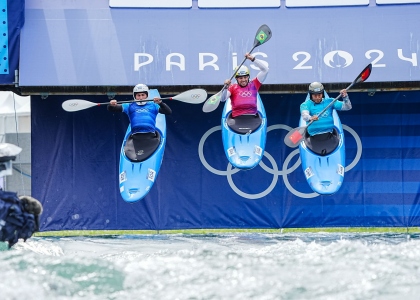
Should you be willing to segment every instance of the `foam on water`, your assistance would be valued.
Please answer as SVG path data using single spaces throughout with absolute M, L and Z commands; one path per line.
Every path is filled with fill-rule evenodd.
M 0 266 L 3 277 L 0 283 L 1 299 L 137 299 L 377 299 L 417 299 L 420 292 L 420 239 L 418 235 L 391 234 L 356 234 L 313 233 L 309 234 L 243 234 L 221 235 L 146 235 L 140 236 L 56 238 L 32 238 L 25 243 L 20 242 L 10 250 L 5 247 L 0 248 Z

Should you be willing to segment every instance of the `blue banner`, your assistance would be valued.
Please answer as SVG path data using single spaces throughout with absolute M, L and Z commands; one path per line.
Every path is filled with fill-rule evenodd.
M 24 10 L 25 0 L 0 0 L 0 85 L 9 85 L 15 83 L 15 70 L 18 70 L 20 39 L 20 32 L 24 22 Z
M 120 195 L 118 177 L 119 152 L 128 122 L 126 114 L 109 112 L 101 106 L 70 113 L 63 110 L 60 105 L 69 96 L 49 96 L 46 101 L 37 96 L 32 96 L 32 195 L 43 202 L 44 210 L 41 220 L 41 230 L 124 229 L 148 229 L 152 230 L 202 228 L 263 228 L 379 226 L 420 226 L 420 141 L 418 134 L 420 127 L 420 92 L 389 92 L 363 93 L 349 91 L 353 106 L 352 110 L 339 113 L 345 131 L 346 151 L 345 179 L 342 188 L 333 196 L 319 196 L 309 188 L 299 160 L 298 149 L 287 148 L 282 141 L 289 130 L 298 126 L 300 105 L 307 96 L 302 94 L 265 94 L 261 97 L 267 113 L 268 130 L 266 147 L 262 163 L 250 171 L 240 171 L 231 168 L 224 153 L 220 128 L 222 105 L 215 111 L 207 114 L 202 112 L 202 105 L 191 105 L 177 101 L 168 101 L 173 113 L 167 117 L 167 141 L 162 166 L 150 193 L 141 201 L 133 204 L 125 203 Z M 104 102 L 104 96 L 80 96 L 73 96 L 94 102 Z M 117 100 L 129 100 L 122 96 Z
M 3 74 L 9 74 L 9 52 L 8 54 L 9 48 L 8 41 L 9 37 L 8 30 L 8 11 L 7 0 L 0 0 L 0 6 L 1 10 L 0 15 L 0 32 L 2 33 L 0 36 L 0 75 Z
M 195 85 L 222 85 L 224 80 L 232 75 L 232 69 L 241 62 L 244 54 L 252 48 L 256 32 L 261 25 L 266 24 L 271 28 L 273 35 L 270 41 L 254 49 L 255 56 L 268 61 L 271 71 L 265 84 L 304 84 L 317 80 L 325 83 L 351 82 L 361 69 L 371 62 L 374 70 L 370 82 L 420 81 L 419 55 L 420 33 L 420 4 L 392 5 L 370 5 L 343 7 L 291 7 L 208 9 L 193 7 L 189 9 L 151 9 L 109 8 L 108 0 L 96 1 L 27 1 L 26 16 L 26 25 L 22 33 L 20 86 L 133 86 L 141 81 L 153 86 Z M 253 63 L 245 63 L 253 69 Z

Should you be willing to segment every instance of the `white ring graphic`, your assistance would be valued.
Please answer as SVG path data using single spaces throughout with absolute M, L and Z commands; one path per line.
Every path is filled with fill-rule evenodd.
M 357 146 L 357 150 L 356 155 L 354 159 L 349 165 L 345 167 L 345 172 L 349 171 L 350 170 L 357 164 L 361 157 L 362 153 L 362 145 L 360 137 L 358 135 L 353 129 L 346 125 L 342 125 L 342 127 L 352 135 L 356 142 Z
M 286 186 L 290 192 L 296 196 L 303 198 L 313 198 L 319 196 L 319 194 L 315 192 L 308 194 L 303 193 L 298 191 L 293 188 L 288 180 L 287 174 L 286 176 L 283 176 L 283 180 Z M 297 150 L 292 151 L 285 160 L 283 164 L 283 168 L 288 166 L 289 163 L 292 158 L 297 154 L 299 154 L 299 149 L 295 149 Z M 298 160 L 299 164 L 301 162 L 300 157 Z
M 250 91 L 243 91 L 238 94 L 242 97 L 250 97 L 252 96 L 252 92 Z
M 215 126 L 207 131 L 202 137 L 199 143 L 199 157 L 201 162 L 206 168 L 208 170 L 213 173 L 217 175 L 221 175 L 223 176 L 228 174 L 228 172 L 226 171 L 222 171 L 215 169 L 208 164 L 204 157 L 203 150 L 204 144 L 209 135 L 216 131 L 221 130 L 221 126 Z M 231 174 L 235 174 L 241 170 L 237 169 Z
M 283 181 L 286 187 L 292 194 L 301 198 L 313 198 L 319 196 L 319 194 L 315 192 L 306 194 L 298 191 L 292 187 L 288 179 L 287 175 L 291 173 L 297 169 L 301 163 L 300 157 L 292 167 L 288 168 L 289 163 L 296 154 L 299 154 L 299 149 L 294 150 L 286 157 L 281 170 L 278 170 L 278 166 L 274 158 L 266 151 L 264 151 L 264 155 L 270 162 L 273 168 L 269 168 L 261 159 L 259 166 L 265 171 L 273 175 L 273 180 L 267 189 L 260 193 L 254 194 L 248 194 L 243 192 L 237 188 L 233 181 L 232 175 L 240 172 L 240 169 L 234 169 L 229 162 L 226 171 L 218 170 L 209 165 L 204 156 L 204 143 L 211 134 L 222 129 L 220 125 L 209 129 L 202 137 L 200 140 L 198 149 L 200 161 L 207 170 L 217 175 L 226 176 L 229 184 L 233 191 L 244 198 L 251 199 L 258 199 L 267 196 L 274 188 L 278 180 L 278 176 L 283 176 Z M 346 125 L 342 125 L 343 129 L 349 132 L 355 140 L 357 145 L 357 150 L 356 155 L 351 164 L 345 167 L 345 172 L 351 170 L 360 160 L 362 152 L 362 145 L 361 140 L 357 133 L 353 129 Z M 289 131 L 293 129 L 292 127 L 282 124 L 278 124 L 267 127 L 267 133 L 276 129 L 282 129 Z
M 294 166 L 293 166 L 289 169 L 284 170 L 284 167 L 280 172 L 277 168 L 277 171 L 274 171 L 274 170 L 267 167 L 262 160 L 261 160 L 259 165 L 267 172 L 271 174 L 277 175 L 277 176 L 281 175 L 283 176 L 289 174 L 295 170 L 300 164 L 300 157 L 299 159 L 295 164 Z M 283 129 L 287 131 L 294 129 L 289 126 L 281 124 L 276 124 L 278 125 L 273 125 L 268 127 L 267 129 L 267 133 L 275 129 Z M 266 152 L 267 151 L 264 151 L 264 155 Z
M 228 174 L 227 179 L 232 189 L 239 195 L 245 198 L 250 199 L 258 199 L 263 197 L 269 194 L 274 188 L 277 183 L 278 179 L 278 176 L 274 175 L 273 174 L 273 179 L 269 187 L 264 191 L 260 193 L 256 194 L 249 194 L 245 193 L 238 189 L 234 183 L 230 172 L 228 172 Z M 273 166 L 274 169 L 278 170 L 277 164 L 272 156 L 266 152 L 264 152 L 264 156 L 266 156 L 269 160 Z M 228 171 L 230 171 L 232 167 L 232 166 L 229 162 L 228 167 Z
M 191 98 L 196 99 L 200 98 L 201 96 L 201 94 L 193 94 L 192 93 Z

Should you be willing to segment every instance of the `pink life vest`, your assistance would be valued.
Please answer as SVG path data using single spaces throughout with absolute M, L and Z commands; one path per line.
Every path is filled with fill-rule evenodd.
M 246 85 L 248 86 L 242 87 L 238 84 L 234 84 L 229 87 L 230 96 L 232 108 L 232 117 L 235 117 L 246 114 L 257 114 L 257 97 L 258 91 L 262 84 L 257 78 L 255 78 Z

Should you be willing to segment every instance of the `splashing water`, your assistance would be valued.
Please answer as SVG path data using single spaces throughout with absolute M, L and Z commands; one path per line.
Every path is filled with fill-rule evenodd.
M 207 235 L 142 235 L 136 236 L 57 238 L 32 238 L 25 243 L 20 242 L 8 251 L 5 244 L 0 244 L 0 266 L 3 277 L 0 283 L 1 299 L 242 299 L 399 299 L 404 295 L 404 300 L 417 299 L 420 292 L 420 236 L 399 234 L 364 234 L 306 233 L 302 234 L 251 234 Z

